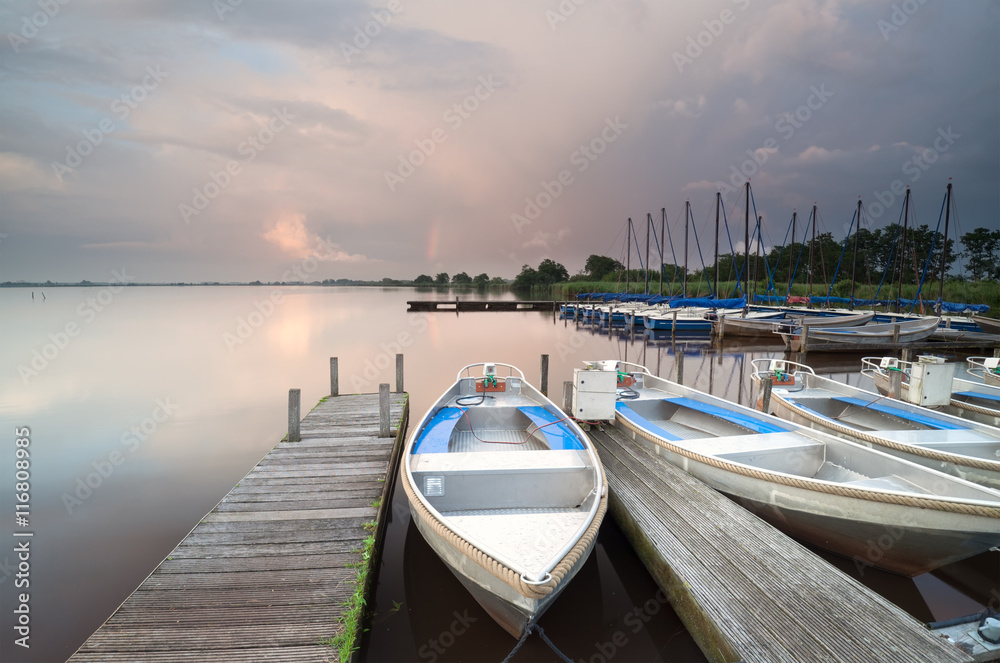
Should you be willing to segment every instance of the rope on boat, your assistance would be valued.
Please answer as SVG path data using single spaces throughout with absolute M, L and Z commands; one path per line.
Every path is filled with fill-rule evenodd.
M 998 410 L 984 407 L 956 399 L 952 399 L 951 404 L 958 408 L 982 414 L 996 418 L 1000 417 L 1000 413 Z
M 516 645 L 501 663 L 509 663 L 523 645 L 534 630 L 537 630 L 539 636 L 549 647 L 558 658 L 565 663 L 575 663 L 573 660 L 561 652 L 556 646 L 547 636 L 541 626 L 536 623 L 529 623 L 526 627 L 521 637 Z
M 799 415 L 821 425 L 835 430 L 849 436 L 862 439 L 874 445 L 886 447 L 941 462 L 948 462 L 960 466 L 995 472 L 1000 472 L 1000 462 L 966 456 L 962 456 L 919 446 L 899 443 L 843 425 L 833 420 L 821 417 L 807 410 L 796 408 L 783 402 L 779 397 L 772 396 Z
M 595 538 L 607 509 L 608 489 L 602 466 L 598 463 L 595 467 L 603 490 L 593 520 L 577 542 L 551 571 L 547 582 L 540 584 L 530 584 L 525 582 L 520 573 L 508 567 L 457 534 L 435 516 L 418 497 L 405 466 L 400 467 L 404 490 L 414 511 L 437 534 L 454 548 L 500 580 L 528 599 L 539 600 L 551 594 L 588 549 Z
M 638 427 L 622 417 L 618 417 L 615 421 L 619 421 L 630 431 L 668 450 L 700 463 L 745 476 L 802 489 L 832 494 L 844 497 L 908 506 L 969 515 L 1000 518 L 1000 507 L 951 502 L 936 499 L 866 490 L 843 485 L 761 471 L 708 456 L 696 453 L 675 445 Z

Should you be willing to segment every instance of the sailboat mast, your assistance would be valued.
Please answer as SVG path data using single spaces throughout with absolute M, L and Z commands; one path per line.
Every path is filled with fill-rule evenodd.
M 644 294 L 649 294 L 649 252 L 650 224 L 651 226 L 649 215 L 647 215 L 646 238 L 646 249 L 645 251 L 646 255 L 644 267 L 644 277 L 645 289 Z
M 855 231 L 855 237 L 853 254 L 851 292 L 849 306 L 849 310 L 854 310 L 854 305 L 856 278 L 856 269 L 857 265 L 859 232 L 861 224 L 862 202 L 859 195 L 856 214 L 857 218 L 857 225 Z
M 687 199 L 685 210 L 684 260 L 684 286 L 682 291 L 683 297 L 687 298 L 687 293 L 686 286 L 688 274 L 688 228 L 690 213 L 690 203 Z
M 719 258 L 719 221 L 721 192 L 717 191 L 716 198 L 715 232 L 715 249 L 714 272 L 714 293 L 716 297 L 719 297 L 718 289 L 719 287 L 719 266 L 718 262 Z
M 760 256 L 762 251 L 761 240 L 761 232 L 762 216 L 757 216 L 757 224 L 756 231 L 757 239 L 755 252 L 754 271 L 754 299 L 756 299 L 759 276 Z
M 629 293 L 630 277 L 630 264 L 631 242 L 632 222 L 631 218 L 628 218 L 627 243 L 626 268 L 626 285 L 625 292 Z
M 747 180 L 745 191 L 746 196 L 745 205 L 745 254 L 744 279 L 743 296 L 746 297 L 747 293 L 749 274 L 749 214 L 750 184 Z
M 943 290 L 946 273 L 947 243 L 948 239 L 951 201 L 952 187 L 951 177 L 949 179 L 947 186 L 945 214 L 945 226 L 944 237 L 942 243 L 941 268 L 939 291 L 939 301 L 941 305 L 941 309 L 938 313 L 943 313 Z
M 789 246 L 789 259 L 788 282 L 788 288 L 787 292 L 790 293 L 793 268 L 793 260 L 795 237 L 795 230 L 796 226 L 797 212 L 793 209 L 791 242 Z
M 659 263 L 658 267 L 660 284 L 659 291 L 660 297 L 664 293 L 662 292 L 664 269 L 663 260 L 665 244 L 665 208 L 661 208 L 661 227 L 660 240 Z
M 901 305 L 903 277 L 905 265 L 905 253 L 907 234 L 908 218 L 908 214 L 910 199 L 910 189 L 908 185 L 904 202 L 904 212 L 900 254 L 900 269 L 898 279 L 897 302 L 896 311 L 901 313 L 902 303 Z
M 817 217 L 817 206 L 814 204 L 812 212 L 811 238 L 809 256 L 809 295 L 810 299 L 809 306 L 811 306 L 811 298 L 813 287 L 814 263 L 814 254 Z

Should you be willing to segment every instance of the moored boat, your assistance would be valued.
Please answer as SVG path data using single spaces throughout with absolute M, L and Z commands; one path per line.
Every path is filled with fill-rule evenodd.
M 937 328 L 940 321 L 939 317 L 929 317 L 896 323 L 870 324 L 854 327 L 834 327 L 808 328 L 806 339 L 808 349 L 816 349 L 826 345 L 839 345 L 848 344 L 862 346 L 889 343 L 899 343 L 903 344 L 919 342 L 931 336 Z M 779 331 L 787 346 L 794 352 L 801 351 L 804 326 L 799 326 L 793 329 Z
M 950 386 L 940 385 L 942 389 L 948 388 L 947 403 L 924 405 L 936 411 L 996 427 L 1000 425 L 1000 387 L 964 379 L 954 375 L 951 379 Z M 862 359 L 862 374 L 872 379 L 879 393 L 885 395 L 890 393 L 890 376 L 893 371 L 900 371 L 900 393 L 894 397 L 909 402 L 916 402 L 919 396 L 911 393 L 910 385 L 914 362 L 903 361 L 893 357 L 867 357 Z M 936 357 L 919 357 L 917 364 L 921 368 L 929 363 L 942 364 L 944 359 Z M 955 366 L 950 366 L 952 374 Z
M 1000 429 L 933 411 L 917 405 L 892 399 L 817 375 L 810 367 L 796 362 L 774 359 L 758 359 L 751 362 L 755 370 L 751 377 L 760 385 L 765 380 L 772 381 L 769 409 L 784 419 L 866 444 L 924 466 L 993 488 L 1000 488 Z
M 415 428 L 406 445 L 400 475 L 415 523 L 426 541 L 489 614 L 514 637 L 522 637 L 562 591 L 590 555 L 607 506 L 607 488 L 597 453 L 581 428 L 525 380 L 519 369 L 505 364 L 485 363 L 468 365 L 459 372 L 456 382 L 440 397 Z M 471 369 L 483 366 L 484 376 L 473 377 Z M 496 366 L 505 367 L 510 375 L 497 376 Z
M 982 552 L 1000 543 L 1000 492 L 937 472 L 862 445 L 799 426 L 652 375 L 644 367 L 621 361 L 620 365 L 638 368 L 628 374 L 629 385 L 616 405 L 615 425 L 634 439 L 790 534 L 858 561 L 906 575 L 915 575 Z M 894 545 L 871 552 L 872 544 L 888 532 L 894 532 Z
M 980 379 L 985 384 L 993 386 L 1000 386 L 1000 358 L 996 357 L 968 357 L 966 360 L 969 365 L 967 372 L 971 375 Z
M 1000 319 L 985 317 L 987 316 L 975 315 L 971 316 L 973 322 L 985 333 L 1000 335 Z

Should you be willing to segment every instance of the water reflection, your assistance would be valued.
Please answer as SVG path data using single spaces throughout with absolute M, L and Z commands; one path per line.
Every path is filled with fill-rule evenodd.
M 329 392 L 328 357 L 339 356 L 341 393 L 377 390 L 379 382 L 394 382 L 394 353 L 405 353 L 405 384 L 416 421 L 467 365 L 489 359 L 515 364 L 537 385 L 541 353 L 550 354 L 550 394 L 561 401 L 562 384 L 584 360 L 621 359 L 643 363 L 653 372 L 743 404 L 755 401 L 748 365 L 753 358 L 783 356 L 781 343 L 726 344 L 715 350 L 705 340 L 592 328 L 542 312 L 406 313 L 406 300 L 428 298 L 455 299 L 452 291 L 415 294 L 412 289 L 264 287 L 127 287 L 95 316 L 82 318 L 77 309 L 100 288 L 51 288 L 45 301 L 31 301 L 29 290 L 0 288 L 0 431 L 26 425 L 32 427 L 32 520 L 36 546 L 32 561 L 32 616 L 40 637 L 26 656 L 5 637 L 0 648 L 3 661 L 54 661 L 66 658 L 285 433 L 287 389 L 298 386 L 307 409 Z M 634 648 L 617 660 L 698 660 L 689 639 L 666 608 L 635 634 L 624 620 L 633 609 L 656 597 L 656 587 L 608 517 L 584 579 L 579 576 L 541 622 L 564 652 L 587 660 L 620 629 Z M 459 601 L 474 604 L 464 593 L 447 590 L 450 574 L 435 560 L 412 550 L 405 503 L 395 511 L 383 557 L 372 631 L 365 654 L 369 660 L 398 660 L 389 645 L 401 636 L 411 649 L 406 658 L 420 661 L 419 647 L 450 624 Z M 925 605 L 903 606 L 919 617 L 948 618 L 969 609 L 956 595 L 983 606 L 1000 586 L 997 555 L 966 568 L 942 570 L 929 579 L 899 579 L 907 596 L 915 586 Z M 820 372 L 863 387 L 858 356 L 810 355 L 808 363 Z M 71 322 L 81 330 L 26 381 L 20 370 Z M 419 574 L 425 565 L 438 581 L 433 600 L 411 597 L 403 575 Z M 495 648 L 473 659 L 502 659 L 513 643 L 491 623 Z M 153 429 L 146 422 L 166 398 L 178 407 Z M 552 659 L 540 642 L 533 641 L 518 660 Z M 7 506 L 13 491 L 13 473 L 0 473 L 0 497 Z M 11 606 L 13 583 L 0 573 L 0 601 Z M 99 470 L 115 450 L 125 459 L 104 477 Z M 7 535 L 15 528 L 11 509 L 4 509 L 0 522 Z M 12 633 L 12 612 L 0 611 L 0 632 Z M 125 441 L 137 427 L 144 436 L 136 445 Z M 409 619 L 414 600 L 421 606 L 417 619 Z M 395 613 L 393 601 L 405 602 Z

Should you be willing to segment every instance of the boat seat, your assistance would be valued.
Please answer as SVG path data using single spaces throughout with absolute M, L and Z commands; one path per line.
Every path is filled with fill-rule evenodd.
M 920 494 L 931 494 L 929 491 L 907 480 L 895 475 L 884 476 L 843 482 L 843 485 L 897 491 L 911 494 L 915 493 Z
M 1000 395 L 978 392 L 955 392 L 954 395 L 969 398 L 973 398 L 992 401 L 1000 403 Z
M 672 403 L 726 420 L 758 433 L 788 432 L 790 429 L 779 424 L 757 418 L 736 410 L 729 409 L 683 397 L 663 399 L 667 402 Z
M 434 453 L 449 453 L 449 445 L 455 429 L 467 408 L 446 407 L 439 410 L 426 425 L 413 445 L 413 454 Z M 534 425 L 533 430 L 539 429 L 550 450 L 565 450 L 570 449 L 583 450 L 584 446 L 570 426 L 542 406 L 520 406 L 515 408 L 525 415 Z M 533 435 L 532 438 L 541 442 L 538 435 Z M 527 437 L 527 425 L 523 437 Z
M 595 473 L 585 449 L 519 451 L 430 453 L 416 454 L 411 457 L 411 468 L 416 486 L 438 511 L 534 507 L 569 508 L 581 504 L 595 487 Z
M 832 399 L 837 401 L 866 408 L 886 414 L 911 421 L 929 428 L 941 430 L 963 430 L 969 427 L 946 421 L 930 416 L 878 402 L 873 402 L 853 397 L 839 396 Z

